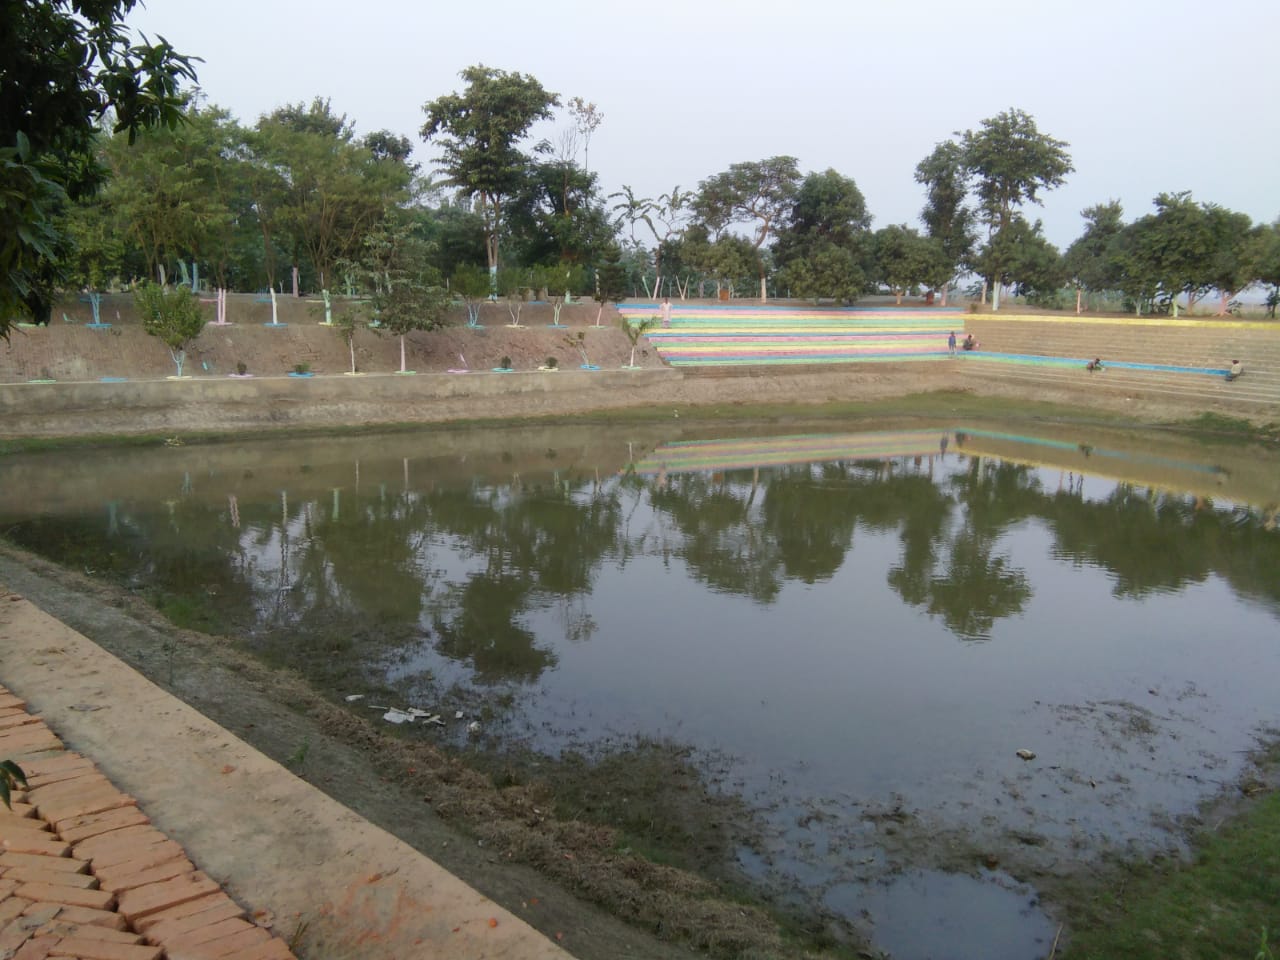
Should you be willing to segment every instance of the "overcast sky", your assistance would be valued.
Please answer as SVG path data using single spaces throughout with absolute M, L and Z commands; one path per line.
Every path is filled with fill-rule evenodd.
M 248 124 L 280 105 L 325 96 L 355 123 L 358 135 L 386 127 L 417 142 L 417 159 L 430 166 L 434 152 L 418 138 L 424 102 L 464 88 L 458 72 L 474 63 L 532 75 L 564 101 L 576 95 L 596 104 L 605 117 L 590 143 L 589 161 L 606 194 L 629 184 L 641 197 L 687 188 L 733 164 L 789 153 L 805 172 L 832 169 L 857 181 L 877 227 L 904 222 L 916 227 L 924 196 L 912 173 L 935 144 L 1013 106 L 1029 112 L 1041 131 L 1069 143 L 1076 172 L 1027 216 L 1043 218 L 1048 239 L 1063 248 L 1081 233 L 1080 210 L 1111 198 L 1122 201 L 1127 221 L 1149 212 L 1156 193 L 1182 191 L 1270 223 L 1280 215 L 1280 85 L 1274 65 L 1280 6 L 1276 0 L 968 0 L 645 0 L 638 2 L 558 0 L 481 0 L 443 3 L 405 0 L 150 0 L 130 16 L 131 25 L 204 59 L 199 78 L 207 97 Z M 551 137 L 571 124 L 562 109 L 555 124 L 535 127 L 535 135 Z

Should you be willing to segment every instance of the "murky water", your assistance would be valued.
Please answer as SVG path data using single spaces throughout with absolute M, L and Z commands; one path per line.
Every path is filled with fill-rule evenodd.
M 234 630 L 341 694 L 374 691 L 407 704 L 449 710 L 440 691 L 464 689 L 495 707 L 487 742 L 519 741 L 551 753 L 648 737 L 685 742 L 713 762 L 722 787 L 742 794 L 761 812 L 762 837 L 738 853 L 743 870 L 795 902 L 845 916 L 898 958 L 1044 956 L 1056 926 L 1039 909 L 1036 891 L 1016 881 L 1107 850 L 1145 851 L 1177 844 L 1167 826 L 1236 775 L 1257 734 L 1276 724 L 1274 686 L 1280 662 L 1280 483 L 1273 455 L 1079 430 L 1026 432 L 941 423 L 925 428 L 696 437 L 592 431 L 452 435 L 406 434 L 340 442 L 11 458 L 0 463 L 0 518 L 10 539 L 150 593 L 179 620 Z M 460 744 L 468 734 L 456 723 L 437 735 Z

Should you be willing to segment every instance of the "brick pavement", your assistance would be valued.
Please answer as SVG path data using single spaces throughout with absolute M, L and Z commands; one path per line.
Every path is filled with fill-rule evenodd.
M 116 789 L 89 759 L 68 750 L 40 718 L 29 713 L 23 701 L 0 686 L 0 759 L 14 760 L 27 776 L 27 788 L 14 790 L 10 809 L 0 806 L 0 957 L 4 960 L 43 960 L 48 957 L 87 960 L 202 960 L 288 960 L 295 956 L 286 943 L 258 924 L 186 856 L 182 848 L 154 827 L 134 798 Z

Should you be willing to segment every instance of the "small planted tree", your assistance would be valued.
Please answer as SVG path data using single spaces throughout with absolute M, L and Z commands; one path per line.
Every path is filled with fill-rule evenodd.
M 549 297 L 553 307 L 553 322 L 551 326 L 557 328 L 564 326 L 560 321 L 561 310 L 567 299 L 571 296 L 573 291 L 582 289 L 585 275 L 582 266 L 574 264 L 562 264 L 556 267 L 547 268 Z
M 626 274 L 622 263 L 621 252 L 616 244 L 610 244 L 605 248 L 603 261 L 596 267 L 596 293 L 598 304 L 596 326 L 600 327 L 604 305 L 609 302 L 620 302 L 626 295 Z
M 621 320 L 621 326 L 630 343 L 631 349 L 628 369 L 635 369 L 635 353 L 639 340 L 649 330 L 656 326 L 659 322 L 658 317 L 650 317 L 635 323 L 624 316 Z
M 206 323 L 198 297 L 187 287 L 168 289 L 144 280 L 135 291 L 135 303 L 147 334 L 160 338 L 168 347 L 176 366 L 178 377 L 182 377 L 187 346 L 199 336 Z
M 406 220 L 393 218 L 380 223 L 366 238 L 360 261 L 347 265 L 372 291 L 370 298 L 336 324 L 347 338 L 352 358 L 352 374 L 355 370 L 353 343 L 356 325 L 362 320 L 377 319 L 376 331 L 385 330 L 400 339 L 400 373 L 407 373 L 405 337 L 410 332 L 435 330 L 443 325 L 448 305 L 448 295 L 440 283 L 438 273 L 430 263 L 431 245 L 414 234 L 411 226 Z
M 515 328 L 521 328 L 520 318 L 523 304 L 523 294 L 528 285 L 526 271 L 514 268 L 503 268 L 498 271 L 497 276 L 498 292 L 505 299 L 512 322 L 509 326 Z
M 491 290 L 490 278 L 487 272 L 479 266 L 464 264 L 457 268 L 450 282 L 452 292 L 463 299 L 467 310 L 469 327 L 476 328 L 481 327 L 479 315 L 481 303 L 489 297 Z

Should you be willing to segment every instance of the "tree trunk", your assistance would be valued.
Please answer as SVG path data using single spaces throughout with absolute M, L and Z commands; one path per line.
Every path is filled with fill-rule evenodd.
M 354 331 L 348 338 L 351 368 L 353 375 L 356 371 L 356 363 L 354 353 Z
M 295 298 L 299 297 L 299 270 L 296 264 L 292 267 L 292 293 Z
M 1076 312 L 1078 316 L 1082 313 L 1082 288 L 1078 285 L 1076 288 Z
M 767 291 L 765 270 L 762 262 L 760 270 L 760 297 L 761 303 L 767 303 Z
M 947 306 L 949 287 L 949 282 L 943 282 L 941 289 L 941 307 L 945 308 Z

